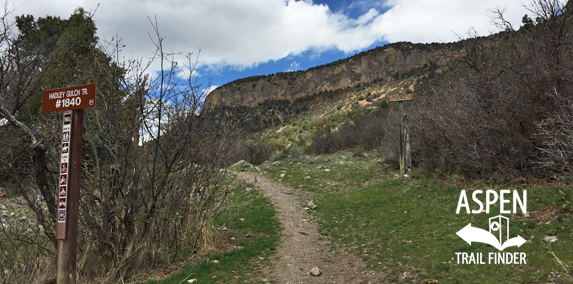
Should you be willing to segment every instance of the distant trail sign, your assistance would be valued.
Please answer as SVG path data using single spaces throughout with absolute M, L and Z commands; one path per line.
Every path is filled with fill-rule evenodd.
M 413 96 L 412 94 L 408 94 L 406 95 L 390 96 L 386 97 L 388 103 L 393 102 L 405 101 L 409 101 L 413 100 Z
M 400 138 L 399 145 L 399 154 L 400 172 L 400 176 L 404 176 L 405 172 L 406 162 L 406 156 L 409 156 L 409 134 L 405 132 L 405 128 L 403 102 L 406 101 L 413 101 L 413 94 L 405 94 L 407 95 L 391 96 L 386 97 L 387 103 L 394 102 L 399 102 L 399 129 L 400 133 L 399 138 Z
M 70 87 L 43 91 L 42 112 L 44 113 L 74 109 L 82 109 L 91 107 L 95 107 L 96 103 L 95 102 L 96 84 L 89 84 L 87 85 L 74 86 Z

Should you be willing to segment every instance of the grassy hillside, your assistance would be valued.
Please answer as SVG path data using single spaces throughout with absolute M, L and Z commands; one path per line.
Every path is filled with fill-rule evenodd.
M 425 279 L 435 279 L 442 283 L 571 283 L 573 279 L 573 256 L 569 253 L 573 247 L 573 189 L 570 184 L 529 184 L 525 183 L 493 184 L 456 175 L 449 175 L 417 169 L 412 172 L 410 178 L 400 178 L 396 176 L 396 169 L 382 166 L 376 162 L 376 152 L 369 152 L 355 157 L 351 151 L 343 151 L 327 156 L 315 163 L 313 158 L 284 160 L 278 165 L 267 162 L 260 166 L 265 175 L 295 188 L 298 195 L 314 200 L 319 208 L 307 212 L 320 223 L 321 233 L 329 238 L 334 246 L 340 246 L 360 255 L 368 264 L 370 269 L 387 273 L 385 283 L 417 283 Z M 487 228 L 488 218 L 499 214 L 499 202 L 491 210 L 490 214 L 469 215 L 464 213 L 455 214 L 461 190 L 491 189 L 527 190 L 527 215 L 521 213 L 506 215 L 510 220 L 510 238 L 519 235 L 528 241 L 520 247 L 507 248 L 504 252 L 523 252 L 527 255 L 526 264 L 488 264 L 482 265 L 458 264 L 455 252 L 483 252 L 485 262 L 488 252 L 499 252 L 489 245 L 478 243 L 468 244 L 455 234 L 469 223 L 476 227 Z M 556 236 L 558 241 L 551 243 L 543 240 L 548 236 Z M 477 205 L 470 203 L 472 210 Z

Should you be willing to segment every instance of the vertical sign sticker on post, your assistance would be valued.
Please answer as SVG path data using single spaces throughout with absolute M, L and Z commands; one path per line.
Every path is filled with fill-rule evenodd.
M 63 112 L 62 129 L 62 134 L 61 151 L 59 183 L 58 198 L 58 210 L 56 234 L 56 239 L 65 239 L 66 237 L 67 192 L 68 186 L 68 174 L 69 152 L 71 145 L 70 137 L 71 137 L 72 110 L 68 110 Z

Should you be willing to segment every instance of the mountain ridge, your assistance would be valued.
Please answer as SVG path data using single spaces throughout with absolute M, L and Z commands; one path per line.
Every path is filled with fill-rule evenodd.
M 361 84 L 366 84 L 382 80 L 391 80 L 410 76 L 414 73 L 427 72 L 435 70 L 442 66 L 450 60 L 464 54 L 464 41 L 449 43 L 436 43 L 426 44 L 403 42 L 399 42 L 377 47 L 340 60 L 310 68 L 304 71 L 284 72 L 269 75 L 253 76 L 235 80 L 219 87 L 212 91 L 205 99 L 205 109 L 214 110 L 223 107 L 230 107 L 245 106 L 251 108 L 270 100 L 286 100 L 292 102 L 298 99 L 324 92 L 328 92 L 355 87 Z

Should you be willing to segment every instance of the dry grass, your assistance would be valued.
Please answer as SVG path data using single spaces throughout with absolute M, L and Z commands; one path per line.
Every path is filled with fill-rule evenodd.
M 53 259 L 50 257 L 40 256 L 35 259 L 24 264 L 26 267 L 25 269 L 26 273 L 20 273 L 20 271 L 13 270 L 8 272 L 2 283 L 19 283 L 42 284 L 50 284 L 55 283 L 56 268 Z
M 163 279 L 169 275 L 176 273 L 182 269 L 186 265 L 191 262 L 195 262 L 206 258 L 214 254 L 216 254 L 230 251 L 237 248 L 237 241 L 230 238 L 234 231 L 225 231 L 209 229 L 204 231 L 198 243 L 199 247 L 196 253 L 193 254 L 186 258 L 175 261 L 157 268 L 151 268 L 139 274 L 133 282 L 125 282 L 129 284 L 143 283 L 147 280 L 159 280 Z

